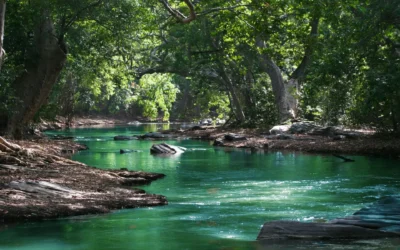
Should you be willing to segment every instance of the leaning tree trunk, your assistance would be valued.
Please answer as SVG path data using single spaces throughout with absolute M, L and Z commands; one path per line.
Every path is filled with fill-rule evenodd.
M 3 46 L 4 34 L 5 13 L 6 7 L 6 0 L 0 0 L 0 71 L 3 62 L 4 52 Z
M 8 124 L 8 131 L 9 135 L 17 139 L 21 138 L 23 133 L 23 129 L 30 123 L 40 108 L 47 100 L 51 92 L 53 86 L 57 80 L 66 60 L 66 47 L 64 41 L 57 39 L 52 21 L 48 16 L 40 25 L 35 33 L 35 62 L 30 65 L 26 65 L 26 69 L 22 75 L 16 79 L 13 85 L 18 102 L 16 104 Z
M 275 99 L 275 104 L 277 105 L 279 116 L 279 121 L 281 122 L 293 117 L 292 109 L 291 104 L 288 100 L 289 93 L 286 88 L 281 72 L 279 68 L 272 59 L 265 55 L 260 55 L 260 64 L 263 70 L 269 75 Z
M 260 68 L 267 73 L 270 78 L 273 92 L 274 94 L 276 106 L 277 106 L 279 115 L 279 121 L 282 122 L 290 118 L 293 118 L 293 108 L 292 103 L 287 99 L 290 95 L 285 84 L 281 71 L 274 61 L 266 54 L 259 54 L 260 64 Z M 266 47 L 265 42 L 258 38 L 257 39 L 256 46 L 262 49 Z

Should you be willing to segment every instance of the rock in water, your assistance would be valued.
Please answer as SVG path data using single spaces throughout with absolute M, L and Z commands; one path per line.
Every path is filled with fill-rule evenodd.
M 350 225 L 343 225 L 327 223 L 306 223 L 294 221 L 272 221 L 264 224 L 256 240 L 287 240 L 291 239 L 306 240 L 349 240 L 383 238 L 396 237 L 400 237 L 400 235 L 396 233 L 386 232 Z
M 137 139 L 137 137 L 131 136 L 117 135 L 119 136 L 115 136 L 114 139 L 114 140 L 118 141 L 127 140 L 133 140 Z
M 147 133 L 138 137 L 141 139 L 156 139 L 154 140 L 161 139 L 170 138 L 171 136 L 172 135 L 165 134 L 158 132 L 149 132 L 151 133 Z
M 187 149 L 182 147 L 177 146 L 173 146 L 165 143 L 160 143 L 162 144 L 155 144 L 151 147 L 150 152 L 153 154 L 177 154 L 182 153 Z
M 120 154 L 123 154 L 137 152 L 142 152 L 138 150 L 124 149 L 120 149 Z
M 213 146 L 224 146 L 224 143 L 222 139 L 216 139 L 213 144 Z

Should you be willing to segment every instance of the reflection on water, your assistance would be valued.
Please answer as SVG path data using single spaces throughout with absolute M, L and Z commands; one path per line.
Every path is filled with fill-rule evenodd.
M 149 192 L 166 195 L 169 201 L 169 206 L 128 210 L 120 210 L 108 215 L 86 216 L 36 223 L 27 223 L 0 229 L 0 249 L 161 249 L 357 249 L 397 249 L 398 241 L 389 240 L 348 242 L 277 242 L 261 243 L 254 241 L 263 222 L 274 220 L 323 221 L 348 215 L 383 196 L 397 194 L 400 188 L 399 161 L 355 156 L 356 163 L 344 163 L 339 159 L 329 156 L 274 152 L 266 153 L 217 148 L 211 147 L 208 142 L 186 140 L 165 142 L 190 149 L 178 157 L 157 157 L 150 155 L 149 150 L 154 141 L 113 141 L 114 135 L 136 135 L 160 129 L 156 123 L 151 125 L 95 129 L 88 128 L 66 131 L 61 134 L 75 136 L 76 140 L 83 142 L 91 149 L 74 155 L 75 159 L 100 168 L 122 168 L 165 173 L 167 177 L 142 188 Z M 128 154 L 118 154 L 120 148 L 142 151 Z

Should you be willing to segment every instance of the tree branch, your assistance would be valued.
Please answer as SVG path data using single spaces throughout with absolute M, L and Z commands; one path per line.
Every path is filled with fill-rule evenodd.
M 171 73 L 176 74 L 181 76 L 186 77 L 189 75 L 189 72 L 185 70 L 181 69 L 176 69 L 168 67 L 160 66 L 159 67 L 144 69 L 146 70 L 141 70 L 136 73 L 136 78 L 139 79 L 143 77 L 143 76 L 147 74 L 160 73 Z
M 67 31 L 72 25 L 81 15 L 84 11 L 88 10 L 97 6 L 101 4 L 102 2 L 102 0 L 98 0 L 88 5 L 80 10 L 68 21 L 63 28 L 63 34 L 60 35 L 64 35 Z
M 1 69 L 4 53 L 3 45 L 4 35 L 4 30 L 5 16 L 6 4 L 6 0 L 0 0 L 0 69 Z
M 227 10 L 233 10 L 237 8 L 244 7 L 252 6 L 248 4 L 243 4 L 241 5 L 236 5 L 228 7 L 223 7 L 213 8 L 203 11 L 199 13 L 198 12 L 198 16 L 201 16 L 216 12 Z
M 185 23 L 189 23 L 196 19 L 197 16 L 195 10 L 193 3 L 189 0 L 183 0 L 188 7 L 190 12 L 189 17 L 187 17 L 180 12 L 179 10 L 175 9 L 172 8 L 169 4 L 167 0 L 159 0 L 163 5 L 164 7 L 174 18 L 178 20 L 178 22 Z
M 308 45 L 306 47 L 304 56 L 301 62 L 297 68 L 293 73 L 290 78 L 299 79 L 300 79 L 304 77 L 307 66 L 311 63 L 311 58 L 314 50 L 313 46 L 315 45 L 311 42 L 318 34 L 318 29 L 320 17 L 318 16 L 314 16 L 311 22 L 311 31 L 309 37 L 310 37 L 310 41 Z

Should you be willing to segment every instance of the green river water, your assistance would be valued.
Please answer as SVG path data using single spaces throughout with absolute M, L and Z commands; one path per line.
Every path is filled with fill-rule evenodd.
M 0 227 L 0 250 L 18 250 L 67 250 L 138 249 L 170 250 L 191 249 L 346 249 L 400 249 L 400 241 L 392 240 L 370 240 L 348 243 L 298 242 L 272 243 L 262 246 L 255 241 L 262 224 L 267 221 L 275 220 L 320 221 L 348 215 L 386 195 L 398 194 L 400 189 L 400 161 L 383 158 L 352 156 L 356 161 L 352 163 L 345 163 L 340 159 L 327 155 L 313 155 L 291 152 L 269 152 L 264 153 L 213 147 L 209 142 L 190 140 L 167 141 L 168 143 L 192 149 L 178 156 L 168 157 L 150 156 L 149 149 L 154 142 L 150 141 L 113 141 L 114 135 L 133 135 L 162 129 L 162 124 L 124 127 L 74 129 L 67 131 L 48 132 L 51 134 L 74 135 L 78 142 L 88 145 L 89 150 L 75 154 L 74 159 L 99 168 L 110 169 L 129 168 L 127 169 L 164 173 L 167 177 L 142 188 L 148 192 L 165 195 L 169 202 L 168 206 L 115 211 L 111 214 L 91 216 L 82 216 L 35 223 L 26 223 Z M 118 149 L 134 149 L 142 151 L 129 154 L 120 154 Z

